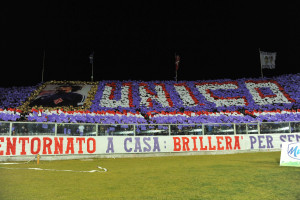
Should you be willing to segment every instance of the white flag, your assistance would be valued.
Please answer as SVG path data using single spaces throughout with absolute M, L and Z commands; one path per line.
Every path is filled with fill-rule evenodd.
M 93 65 L 94 53 L 94 52 L 92 52 L 89 57 L 91 65 L 92 63 Z
M 273 69 L 275 68 L 276 52 L 266 52 L 260 51 L 260 55 L 261 67 L 264 68 L 269 69 Z

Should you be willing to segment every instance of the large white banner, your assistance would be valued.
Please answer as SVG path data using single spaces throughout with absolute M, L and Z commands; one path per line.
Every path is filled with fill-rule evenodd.
M 37 96 L 30 102 L 29 106 L 41 106 L 48 107 L 71 106 L 75 107 L 82 106 L 85 102 L 87 98 L 88 94 L 88 93 L 91 89 L 93 85 L 89 85 L 79 84 L 76 85 L 72 84 L 49 84 L 44 88 L 43 88 Z
M 25 137 L 21 136 L 17 137 L 0 137 L 0 156 L 11 156 L 34 155 L 38 154 L 43 155 L 65 155 L 88 154 L 102 154 L 125 153 L 149 153 L 172 152 L 189 152 L 212 151 L 229 151 L 269 149 L 280 150 L 283 142 L 300 142 L 300 134 L 270 134 L 264 135 L 260 135 L 235 135 L 193 136 L 108 136 L 86 137 L 69 137 L 65 136 L 61 137 L 56 137 L 52 136 L 46 137 L 42 137 L 29 136 Z
M 274 69 L 275 68 L 276 52 L 266 52 L 260 51 L 260 56 L 261 66 L 264 70 L 264 68 L 270 69 Z

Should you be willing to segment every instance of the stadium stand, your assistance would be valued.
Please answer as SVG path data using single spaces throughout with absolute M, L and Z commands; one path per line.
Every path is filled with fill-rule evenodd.
M 16 108 L 20 106 L 30 95 L 35 89 L 36 91 L 37 86 L 30 86 L 24 87 L 24 86 L 22 87 L 16 87 L 0 88 L 0 107 L 1 109 Z
M 228 79 L 189 81 L 151 81 L 147 82 L 139 81 L 108 81 L 90 82 L 68 81 L 52 81 L 28 87 L 22 87 L 0 88 L 0 121 L 25 121 L 71 123 L 129 124 L 190 124 L 213 123 L 235 123 L 300 121 L 300 74 L 288 74 L 270 78 L 245 78 L 234 80 Z M 78 102 L 72 102 L 68 107 L 67 101 L 71 101 L 70 92 L 80 94 L 81 98 Z M 44 100 L 44 104 L 34 105 L 36 99 Z M 78 86 L 76 91 L 72 91 L 71 86 Z M 53 101 L 49 107 L 49 98 Z

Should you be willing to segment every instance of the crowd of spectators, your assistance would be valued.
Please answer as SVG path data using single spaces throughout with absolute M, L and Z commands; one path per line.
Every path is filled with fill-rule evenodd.
M 10 87 L 2 88 L 0 86 L 0 107 L 1 109 L 5 109 L 16 108 L 22 105 L 31 94 L 32 92 L 36 90 L 37 86 L 24 86 L 22 87 Z
M 71 123 L 127 124 L 190 124 L 213 123 L 240 123 L 263 122 L 279 122 L 300 121 L 300 104 L 299 100 L 300 92 L 299 88 L 300 82 L 300 74 L 291 74 L 289 75 L 284 75 L 270 79 L 243 79 L 233 80 L 223 79 L 207 81 L 182 81 L 178 82 L 170 81 L 153 81 L 149 82 L 135 81 L 102 81 L 94 83 L 98 87 L 93 87 L 86 98 L 90 106 L 83 107 L 79 106 L 77 107 L 72 104 L 69 108 L 63 107 L 46 108 L 41 106 L 33 106 L 34 98 L 41 92 L 41 88 L 45 87 L 47 83 L 40 83 L 35 86 L 21 87 L 0 88 L 0 121 L 21 121 Z M 55 102 L 59 103 L 63 99 L 59 99 Z M 61 88 L 63 82 L 59 82 Z M 73 86 L 77 82 L 72 82 Z M 213 129 L 218 129 L 218 127 L 213 127 Z

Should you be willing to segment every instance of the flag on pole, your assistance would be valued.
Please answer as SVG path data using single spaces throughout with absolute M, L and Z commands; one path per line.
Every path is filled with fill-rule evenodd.
M 179 68 L 180 56 L 179 55 L 175 55 L 175 68 L 177 72 Z
M 261 67 L 263 69 L 273 69 L 275 68 L 276 52 L 266 52 L 260 51 L 260 55 Z
M 94 53 L 95 52 L 92 52 L 89 57 L 91 65 L 93 63 Z
M 178 54 L 177 56 L 175 52 L 175 74 L 176 72 L 175 79 L 177 83 L 177 72 L 179 68 L 180 57 Z

